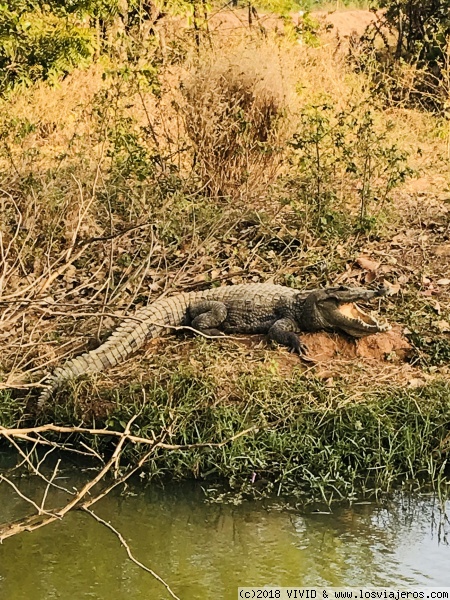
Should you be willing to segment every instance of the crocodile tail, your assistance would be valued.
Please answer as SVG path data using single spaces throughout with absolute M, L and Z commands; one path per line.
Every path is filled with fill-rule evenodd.
M 48 377 L 44 387 L 38 399 L 38 409 L 42 408 L 55 391 L 67 381 L 82 375 L 104 371 L 124 361 L 144 344 L 145 340 L 157 337 L 166 332 L 172 326 L 178 326 L 184 324 L 190 294 L 180 294 L 166 299 L 162 299 L 140 310 L 132 317 L 126 318 L 103 344 L 91 351 L 69 360 L 63 366 L 59 367 Z

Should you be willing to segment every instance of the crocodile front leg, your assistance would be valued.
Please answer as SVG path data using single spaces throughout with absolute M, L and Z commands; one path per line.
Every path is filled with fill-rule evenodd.
M 299 355 L 304 356 L 307 350 L 306 346 L 301 341 L 296 333 L 300 330 L 297 324 L 293 319 L 287 317 L 278 320 L 272 325 L 268 332 L 268 337 L 279 344 L 284 345 L 290 348 L 291 352 L 297 352 Z
M 219 301 L 205 301 L 189 307 L 189 313 L 192 328 L 206 335 L 215 336 L 223 336 L 226 334 L 218 329 L 223 323 L 227 316 L 227 309 L 225 304 Z

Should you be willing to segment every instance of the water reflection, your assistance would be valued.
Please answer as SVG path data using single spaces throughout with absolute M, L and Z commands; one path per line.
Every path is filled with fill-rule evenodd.
M 235 599 L 238 585 L 280 585 L 393 586 L 408 585 L 449 586 L 450 547 L 445 543 L 445 536 L 438 536 L 436 525 L 440 518 L 438 504 L 430 498 L 399 496 L 383 506 L 363 504 L 345 508 L 334 508 L 331 514 L 310 513 L 275 502 L 263 504 L 249 503 L 239 506 L 205 504 L 200 488 L 187 485 L 176 485 L 163 490 L 153 487 L 130 496 L 111 495 L 94 507 L 95 511 L 124 535 L 136 557 L 168 581 L 183 600 Z M 169 598 L 163 587 L 130 561 L 113 533 L 86 514 L 74 512 L 58 523 L 6 540 L 0 548 L 0 597 L 17 600 L 60 598 L 127 599 Z M 0 483 L 1 521 L 21 517 L 28 508 L 9 486 Z M 42 492 L 35 477 L 21 481 L 21 490 L 37 499 Z M 59 490 L 51 500 L 57 505 L 65 502 L 68 495 Z M 67 487 L 76 484 L 75 480 L 61 482 Z

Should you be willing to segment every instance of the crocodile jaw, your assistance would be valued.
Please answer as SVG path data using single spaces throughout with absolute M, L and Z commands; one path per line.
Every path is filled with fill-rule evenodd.
M 356 303 L 344 303 L 343 304 L 339 304 L 336 310 L 339 314 L 339 329 L 344 331 L 353 337 L 361 337 L 379 332 L 387 331 L 392 328 L 386 323 L 382 324 L 371 315 L 362 310 Z

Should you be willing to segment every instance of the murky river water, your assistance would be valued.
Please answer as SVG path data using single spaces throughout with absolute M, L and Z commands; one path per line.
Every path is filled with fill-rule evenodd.
M 121 532 L 137 559 L 157 572 L 182 600 L 236 599 L 238 586 L 250 585 L 315 586 L 398 586 L 405 585 L 450 586 L 450 551 L 437 502 L 429 498 L 399 496 L 382 506 L 375 504 L 358 504 L 350 508 L 333 508 L 330 514 L 313 513 L 275 501 L 263 504 L 250 502 L 239 506 L 206 504 L 200 487 L 178 485 L 160 489 L 153 486 L 128 497 L 112 494 L 94 506 L 95 512 Z M 142 600 L 169 598 L 165 589 L 148 574 L 131 562 L 114 534 L 85 513 L 73 512 L 62 521 L 6 540 L 0 547 L 0 598 L 5 600 L 84 599 Z M 23 517 L 28 508 L 11 487 L 0 483 L 0 522 Z M 23 492 L 39 498 L 34 477 L 20 482 Z M 58 499 L 63 503 L 68 499 L 62 491 Z M 70 480 L 62 482 L 67 488 L 74 483 Z

